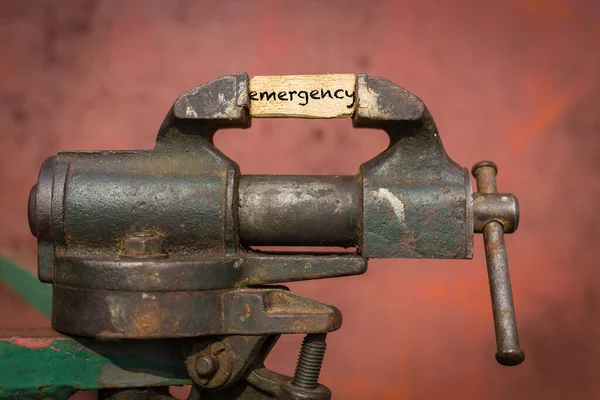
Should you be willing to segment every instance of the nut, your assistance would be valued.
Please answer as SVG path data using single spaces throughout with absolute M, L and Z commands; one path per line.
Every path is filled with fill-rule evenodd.
M 124 245 L 124 255 L 129 256 L 152 256 L 163 255 L 162 241 L 162 237 L 146 232 L 138 232 L 133 236 L 126 238 Z

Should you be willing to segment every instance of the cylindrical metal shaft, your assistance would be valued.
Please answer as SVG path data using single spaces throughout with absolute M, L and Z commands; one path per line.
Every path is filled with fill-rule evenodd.
M 507 257 L 505 248 L 503 226 L 499 223 L 494 221 L 487 224 L 483 231 L 487 265 L 494 320 L 497 348 L 496 358 L 500 364 L 512 366 L 520 364 L 524 359 L 524 353 L 520 348 L 515 315 Z
M 481 193 L 497 193 L 497 188 L 496 179 L 495 177 L 497 173 L 497 167 L 494 162 L 488 161 L 481 161 L 475 165 L 472 169 L 472 173 L 476 180 L 478 192 Z
M 502 365 L 511 366 L 520 364 L 526 358 L 519 344 L 507 257 L 504 240 L 504 229 L 502 223 L 492 220 L 483 227 L 483 234 L 494 321 L 497 346 L 496 360 Z M 473 167 L 473 174 L 476 179 L 479 193 L 493 193 L 497 192 L 495 176 L 498 168 L 492 162 L 480 162 Z
M 358 244 L 358 225 L 360 220 L 359 179 L 355 176 L 295 176 L 273 175 L 241 175 L 239 185 L 239 230 L 241 243 L 245 245 L 327 246 L 349 247 Z

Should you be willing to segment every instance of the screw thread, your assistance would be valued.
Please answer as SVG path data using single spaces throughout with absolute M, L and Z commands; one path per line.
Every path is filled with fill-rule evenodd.
M 312 389 L 318 387 L 318 380 L 320 373 L 326 349 L 326 341 L 325 343 L 326 334 L 307 334 L 303 341 L 294 376 L 292 382 L 293 385 L 304 388 Z

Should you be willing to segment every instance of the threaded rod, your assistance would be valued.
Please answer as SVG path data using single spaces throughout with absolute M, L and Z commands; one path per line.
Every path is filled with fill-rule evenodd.
M 294 376 L 292 382 L 293 385 L 300 387 L 310 389 L 318 387 L 318 380 L 320 373 L 326 349 L 326 334 L 307 334 L 303 341 Z

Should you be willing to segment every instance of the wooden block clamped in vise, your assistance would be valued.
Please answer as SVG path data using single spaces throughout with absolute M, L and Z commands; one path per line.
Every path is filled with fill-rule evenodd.
M 353 74 L 323 74 L 318 75 L 264 76 L 256 76 L 249 81 L 249 89 L 250 115 L 257 118 L 280 117 L 303 118 L 340 118 L 351 117 L 357 105 L 356 91 L 357 76 Z

